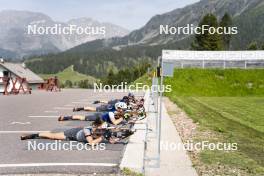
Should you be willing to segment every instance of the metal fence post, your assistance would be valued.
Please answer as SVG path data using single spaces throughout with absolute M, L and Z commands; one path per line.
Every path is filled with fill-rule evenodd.
M 160 102 L 159 100 L 159 112 L 158 110 L 159 114 L 158 113 L 159 117 L 159 121 L 158 125 L 159 123 L 158 130 L 158 159 L 159 157 L 158 162 L 159 167 L 160 165 L 160 161 L 161 145 L 160 147 L 161 141 L 161 128 L 162 112 L 162 98 L 163 94 L 162 90 L 163 82 L 163 66 L 162 57 L 161 60 L 161 69 L 162 67 L 161 71 L 160 86 L 161 90 L 159 92 L 160 97 L 159 98 Z

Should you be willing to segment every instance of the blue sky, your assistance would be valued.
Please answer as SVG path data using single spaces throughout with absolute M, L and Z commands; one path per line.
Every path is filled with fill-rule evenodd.
M 172 10 L 178 8 L 183 7 L 189 4 L 199 1 L 200 0 L 133 0 L 69 0 L 0 0 L 0 11 L 8 9 L 19 10 L 25 10 L 45 13 L 55 20 L 60 21 L 66 21 L 73 18 L 85 17 L 89 17 L 100 21 L 101 22 L 108 22 L 122 26 L 130 30 L 136 29 L 141 27 L 153 16 L 157 14 L 161 14 Z

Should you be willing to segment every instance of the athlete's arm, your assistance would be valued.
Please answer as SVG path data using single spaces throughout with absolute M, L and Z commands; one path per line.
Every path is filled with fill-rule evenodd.
M 119 139 L 117 138 L 110 138 L 109 142 L 112 144 L 113 144 L 119 141 Z
M 100 143 L 102 141 L 102 137 L 99 137 L 95 139 L 93 138 L 90 130 L 89 129 L 85 129 L 84 127 L 83 131 L 84 129 L 84 133 L 87 141 L 89 145 L 94 145 Z
M 92 103 L 94 104 L 102 103 L 107 104 L 108 102 L 109 101 L 102 100 L 97 100 Z
M 101 142 L 103 139 L 102 137 L 99 137 L 95 139 L 94 140 L 92 136 L 87 136 L 86 139 L 89 145 L 95 145 Z
M 109 116 L 111 121 L 114 125 L 118 125 L 119 124 L 123 121 L 123 117 L 119 118 L 120 119 L 115 119 L 114 113 L 113 112 L 109 112 Z

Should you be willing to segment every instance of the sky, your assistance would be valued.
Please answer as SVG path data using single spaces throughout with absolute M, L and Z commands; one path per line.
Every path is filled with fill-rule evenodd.
M 157 14 L 160 14 L 168 12 L 177 8 L 180 8 L 198 1 L 200 0 L 96 0 L 30 0 L 0 0 L 0 10 L 6 10 L 10 9 L 15 10 L 24 10 L 36 12 L 41 12 L 49 16 L 54 20 L 64 22 L 74 18 L 87 17 L 97 20 L 101 22 L 109 22 L 123 27 L 130 30 L 138 29 L 148 22 L 151 17 Z

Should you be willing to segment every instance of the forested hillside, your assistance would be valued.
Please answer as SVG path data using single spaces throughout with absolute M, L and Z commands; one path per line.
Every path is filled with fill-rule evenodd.
M 116 50 L 109 47 L 105 47 L 94 51 L 89 50 L 89 48 L 86 48 L 86 45 L 83 45 L 74 49 L 59 54 L 42 56 L 38 58 L 34 58 L 26 61 L 27 66 L 37 73 L 47 74 L 60 72 L 71 65 L 74 65 L 74 70 L 84 74 L 93 76 L 99 78 L 106 76 L 109 71 L 112 70 L 115 72 L 123 68 L 130 68 L 136 65 L 142 61 L 152 63 L 156 62 L 158 56 L 160 56 L 162 49 L 179 49 L 184 48 L 184 43 L 175 43 L 171 44 L 151 46 L 138 45 L 136 46 L 126 47 L 121 50 Z M 98 40 L 96 44 L 99 45 L 103 41 Z
M 160 15 L 155 16 L 142 28 L 134 31 L 125 37 L 102 40 L 98 40 L 80 45 L 65 52 L 37 57 L 33 57 L 26 61 L 27 66 L 35 72 L 47 74 L 60 72 L 71 65 L 74 65 L 74 70 L 84 74 L 90 75 L 99 78 L 105 77 L 110 70 L 116 72 L 121 69 L 130 68 L 143 60 L 152 63 L 156 61 L 157 57 L 161 55 L 162 49 L 184 49 L 186 50 L 193 49 L 192 44 L 196 36 L 192 35 L 183 36 L 173 35 L 156 35 L 160 24 L 173 26 L 199 23 L 206 14 L 210 13 L 214 15 L 219 22 L 226 12 L 232 19 L 232 26 L 238 26 L 238 34 L 231 37 L 229 47 L 218 47 L 213 50 L 244 50 L 249 48 L 248 46 L 253 42 L 257 42 L 260 47 L 264 44 L 264 4 L 263 0 L 232 0 L 228 1 L 218 0 L 214 1 L 204 0 L 181 9 L 176 9 L 170 12 Z

